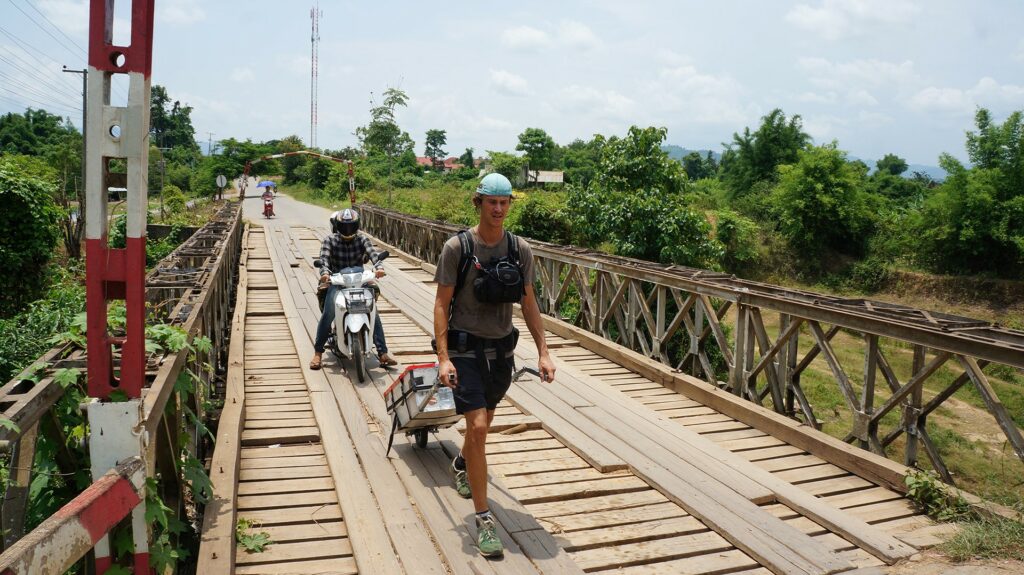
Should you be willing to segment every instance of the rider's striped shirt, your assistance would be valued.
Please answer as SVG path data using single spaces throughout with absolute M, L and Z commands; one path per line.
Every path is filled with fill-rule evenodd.
M 382 263 L 376 261 L 376 256 L 369 238 L 359 232 L 352 241 L 345 241 L 340 235 L 335 233 L 327 236 L 324 240 L 321 247 L 320 260 L 322 262 L 321 273 L 330 275 L 348 267 L 362 267 L 365 261 L 373 261 L 377 269 L 383 268 Z

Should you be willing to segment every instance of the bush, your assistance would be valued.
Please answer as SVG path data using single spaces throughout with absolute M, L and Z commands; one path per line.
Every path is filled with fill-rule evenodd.
M 889 263 L 883 259 L 872 256 L 858 262 L 851 266 L 849 274 L 851 287 L 866 293 L 874 293 L 884 288 L 892 278 L 892 270 Z
M 564 209 L 564 202 L 560 195 L 548 192 L 534 192 L 528 193 L 525 199 L 512 204 L 512 213 L 508 219 L 507 226 L 515 233 L 531 238 L 559 244 L 572 244 L 572 225 Z
M 174 214 L 182 212 L 186 206 L 187 198 L 180 188 L 174 185 L 168 184 L 163 188 L 163 200 L 165 208 L 169 213 Z
M 772 194 L 771 202 L 778 217 L 779 228 L 795 248 L 799 249 L 811 267 L 820 265 L 819 259 L 828 249 L 849 255 L 860 255 L 874 226 L 872 207 L 864 190 L 864 168 L 846 161 L 846 154 L 833 143 L 799 152 L 797 164 L 781 166 L 779 182 Z
M 758 250 L 758 228 L 756 223 L 747 218 L 729 210 L 723 210 L 712 213 L 716 221 L 715 230 L 715 237 L 724 249 L 721 259 L 723 270 L 746 277 L 746 273 L 756 266 L 760 258 Z
M 58 226 L 59 211 L 53 200 L 56 187 L 53 181 L 27 172 L 20 166 L 25 161 L 9 156 L 0 156 L 0 204 L 3 208 L 0 212 L 0 267 L 3 272 L 0 282 L 0 317 L 8 316 L 39 296 L 45 284 L 47 265 L 60 238 Z

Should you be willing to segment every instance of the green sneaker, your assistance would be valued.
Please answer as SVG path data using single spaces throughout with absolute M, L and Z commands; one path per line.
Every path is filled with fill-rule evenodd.
M 485 557 L 499 557 L 503 555 L 503 546 L 497 534 L 495 521 L 492 515 L 488 514 L 484 519 L 477 516 L 476 521 L 478 532 L 478 546 L 480 554 Z
M 466 471 L 455 468 L 453 459 L 452 468 L 455 479 L 456 492 L 462 497 L 468 499 L 472 497 L 471 490 L 468 480 L 468 475 Z

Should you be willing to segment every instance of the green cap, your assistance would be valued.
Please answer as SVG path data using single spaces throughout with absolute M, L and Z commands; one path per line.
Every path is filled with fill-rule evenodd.
M 475 191 L 482 195 L 505 196 L 511 196 L 512 192 L 512 186 L 509 180 L 503 175 L 499 173 L 490 173 L 483 178 Z

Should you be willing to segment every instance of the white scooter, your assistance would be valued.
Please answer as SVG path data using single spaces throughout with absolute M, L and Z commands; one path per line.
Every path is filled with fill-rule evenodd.
M 335 317 L 328 345 L 338 359 L 345 357 L 352 358 L 357 378 L 360 384 L 370 378 L 365 364 L 372 345 L 372 334 L 377 315 L 375 303 L 375 293 L 372 287 L 376 282 L 375 272 L 373 268 L 365 270 L 361 266 L 342 269 L 329 277 L 332 285 L 342 287 L 337 291 L 334 302 L 324 302 L 324 305 L 334 305 Z M 382 261 L 390 255 L 385 251 L 378 254 L 377 261 Z M 344 326 L 340 335 L 338 326 Z M 320 266 L 319 260 L 314 264 Z

